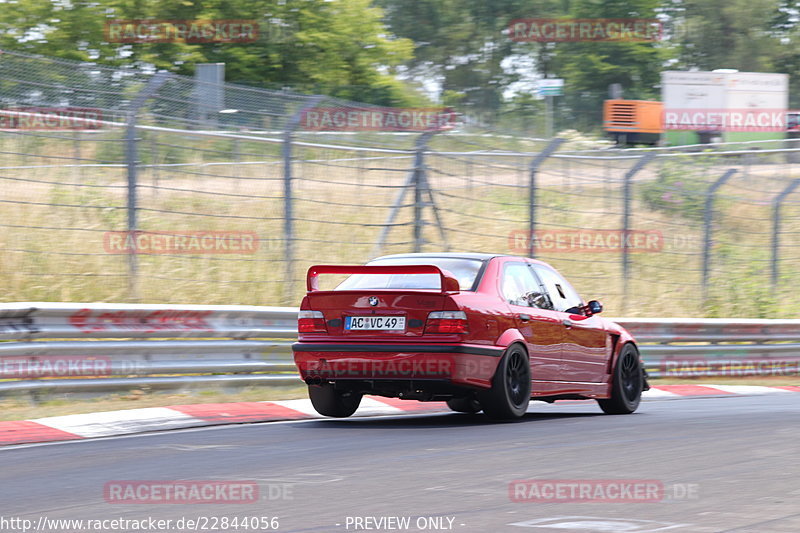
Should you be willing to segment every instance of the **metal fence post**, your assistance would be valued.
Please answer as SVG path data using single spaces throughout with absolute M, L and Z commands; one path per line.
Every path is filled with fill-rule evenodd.
M 467 169 L 466 167 L 467 183 L 467 190 L 471 195 L 473 188 L 473 158 L 467 155 L 466 160 Z
M 376 256 L 380 255 L 389 233 L 394 224 L 396 218 L 403 206 L 403 202 L 405 197 L 408 192 L 409 188 L 415 184 L 416 176 L 415 168 L 413 166 L 408 173 L 406 180 L 397 193 L 391 209 L 382 228 L 374 249 L 372 255 Z
M 413 252 L 417 253 L 421 251 L 423 243 L 423 231 L 424 227 L 423 214 L 425 203 L 423 200 L 424 189 L 426 186 L 424 154 L 427 149 L 427 143 L 433 133 L 427 132 L 420 135 L 415 144 L 413 175 L 414 201 Z
M 788 186 L 773 199 L 772 204 L 773 221 L 772 234 L 771 281 L 773 290 L 777 287 L 779 272 L 779 246 L 780 244 L 779 237 L 781 217 L 781 206 L 786 197 L 792 193 L 800 184 L 800 178 L 793 180 Z
M 536 177 L 539 168 L 544 161 L 557 150 L 559 146 L 566 141 L 562 138 L 554 138 L 547 144 L 543 150 L 532 159 L 529 166 L 529 203 L 528 220 L 529 226 L 528 231 L 529 242 L 528 257 L 534 258 L 536 253 L 535 244 L 536 206 L 536 196 L 537 188 Z
M 150 133 L 150 161 L 153 185 L 153 194 L 154 196 L 158 195 L 160 181 L 158 155 L 158 146 L 157 133 L 154 131 Z
M 83 175 L 83 168 L 81 160 L 81 146 L 82 138 L 80 129 L 73 132 L 73 137 L 72 141 L 73 147 L 73 156 L 77 163 L 73 170 L 73 175 L 78 179 L 82 179 Z
M 624 314 L 626 312 L 630 267 L 629 243 L 630 227 L 630 217 L 632 198 L 632 179 L 637 173 L 655 158 L 656 154 L 653 152 L 648 152 L 637 160 L 635 164 L 625 173 L 623 181 L 623 208 L 622 231 L 622 296 L 621 309 Z
M 284 271 L 283 296 L 284 302 L 291 302 L 294 297 L 294 215 L 293 197 L 292 148 L 294 133 L 299 125 L 305 112 L 317 106 L 325 97 L 318 95 L 310 98 L 309 102 L 290 117 L 284 130 L 282 148 L 283 170 L 284 218 L 284 257 L 285 267 Z
M 717 190 L 729 180 L 737 171 L 736 169 L 729 169 L 707 189 L 704 210 L 704 240 L 701 287 L 702 291 L 703 303 L 706 302 L 708 295 L 708 279 L 710 270 L 711 250 L 713 215 L 713 204 L 715 196 Z
M 173 74 L 161 71 L 152 76 L 144 88 L 139 92 L 131 103 L 127 116 L 126 125 L 126 134 L 125 153 L 127 169 L 127 230 L 129 235 L 135 234 L 138 228 L 137 211 L 138 207 L 137 196 L 137 181 L 138 149 L 136 133 L 138 114 L 144 105 L 161 87 Z M 135 300 L 139 298 L 137 281 L 138 275 L 138 268 L 137 253 L 135 249 L 128 252 L 128 290 L 129 298 Z

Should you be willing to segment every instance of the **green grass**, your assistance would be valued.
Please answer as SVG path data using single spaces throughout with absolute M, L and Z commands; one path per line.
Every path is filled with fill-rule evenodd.
M 103 232 L 126 230 L 126 172 L 124 168 L 57 168 L 37 170 L 7 169 L 0 171 L 0 271 L 3 301 L 135 301 L 161 303 L 296 305 L 303 295 L 305 270 L 313 263 L 361 263 L 379 253 L 375 244 L 398 191 L 408 174 L 410 158 L 369 160 L 380 155 L 303 147 L 295 148 L 293 221 L 295 265 L 287 280 L 285 257 L 283 184 L 278 145 L 246 141 L 235 147 L 231 141 L 161 134 L 155 139 L 145 137 L 140 148 L 143 160 L 195 165 L 187 167 L 139 168 L 138 227 L 146 231 L 244 231 L 258 234 L 261 246 L 253 255 L 138 255 L 136 284 L 129 285 L 129 256 L 104 251 Z M 628 281 L 624 283 L 620 251 L 599 252 L 540 250 L 540 257 L 562 271 L 586 299 L 603 299 L 608 316 L 679 316 L 794 317 L 800 309 L 792 290 L 799 281 L 800 205 L 785 205 L 782 274 L 776 291 L 769 284 L 771 200 L 800 169 L 776 164 L 772 155 L 758 160 L 769 164 L 743 166 L 739 160 L 710 156 L 703 161 L 689 157 L 654 163 L 639 174 L 633 186 L 630 223 L 633 230 L 661 232 L 663 246 L 655 252 L 631 252 Z M 428 174 L 446 231 L 445 236 L 451 250 L 517 252 L 510 236 L 528 229 L 527 158 L 468 159 L 461 156 L 427 156 Z M 537 228 L 541 230 L 620 229 L 623 209 L 621 177 L 632 161 L 578 161 L 550 160 L 541 169 L 537 194 Z M 72 139 L 55 140 L 7 134 L 0 136 L 0 166 L 73 163 L 77 148 Z M 732 164 L 741 170 L 719 193 L 708 297 L 701 288 L 702 218 L 700 192 Z M 112 161 L 121 158 L 119 132 L 107 132 L 79 144 L 80 157 L 88 161 Z M 381 253 L 407 252 L 413 249 L 413 209 L 405 206 L 394 221 Z M 424 213 L 424 252 L 445 248 L 430 209 Z M 465 139 L 437 138 L 437 149 L 465 149 Z M 537 143 L 512 139 L 501 142 L 507 148 L 536 149 Z M 257 164 L 214 165 L 236 150 L 241 161 Z M 23 152 L 67 160 L 16 156 Z M 405 148 L 408 138 L 396 144 Z

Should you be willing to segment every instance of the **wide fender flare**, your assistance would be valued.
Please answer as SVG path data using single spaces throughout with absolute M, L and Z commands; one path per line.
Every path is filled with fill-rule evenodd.
M 641 360 L 641 354 L 638 345 L 633 337 L 626 331 L 623 330 L 618 333 L 613 333 L 611 334 L 617 337 L 609 368 L 609 375 L 612 376 L 623 347 L 628 344 L 632 344 L 639 355 L 642 366 L 644 369 L 644 361 Z
M 523 335 L 516 328 L 512 328 L 503 332 L 497 340 L 496 345 L 505 349 L 509 347 L 512 343 L 519 343 L 523 345 L 527 351 L 528 346 Z

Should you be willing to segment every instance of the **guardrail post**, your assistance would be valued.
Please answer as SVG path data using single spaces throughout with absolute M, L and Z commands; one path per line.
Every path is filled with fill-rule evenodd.
M 653 152 L 648 152 L 636 161 L 636 163 L 625 173 L 623 184 L 623 208 L 622 231 L 622 293 L 621 308 L 623 313 L 626 312 L 630 269 L 629 245 L 630 225 L 630 217 L 632 197 L 632 179 L 637 173 L 655 158 L 656 154 Z
M 299 125 L 305 112 L 317 106 L 325 97 L 318 95 L 310 98 L 309 102 L 290 117 L 284 130 L 282 148 L 283 170 L 284 216 L 284 267 L 283 299 L 285 303 L 290 302 L 294 299 L 294 230 L 293 198 L 292 149 L 294 133 Z
M 139 112 L 144 105 L 161 87 L 173 75 L 168 72 L 158 72 L 150 78 L 146 85 L 136 96 L 131 104 L 127 115 L 126 126 L 126 141 L 125 146 L 127 170 L 127 230 L 129 235 L 133 236 L 138 229 L 137 212 L 138 207 L 137 198 L 137 180 L 138 148 L 136 134 L 137 121 Z M 133 300 L 139 300 L 138 287 L 138 264 L 137 251 L 133 248 L 128 254 L 128 290 L 129 298 Z
M 736 169 L 729 169 L 707 189 L 704 210 L 704 242 L 702 262 L 702 273 L 701 286 L 703 302 L 705 305 L 708 295 L 708 279 L 710 270 L 711 250 L 713 215 L 713 205 L 716 191 L 730 179 L 737 171 Z
M 771 280 L 773 291 L 777 286 L 779 275 L 779 247 L 780 243 L 779 239 L 781 216 L 781 206 L 786 197 L 792 193 L 800 184 L 800 178 L 793 180 L 786 188 L 773 199 L 772 204 L 773 221 L 772 234 Z
M 528 256 L 532 258 L 535 257 L 536 249 L 535 231 L 536 221 L 536 198 L 537 186 L 536 179 L 539 168 L 547 158 L 551 156 L 566 140 L 562 138 L 553 138 L 545 147 L 545 148 L 532 159 L 529 166 L 529 182 L 528 186 L 529 190 L 528 233 L 529 243 Z

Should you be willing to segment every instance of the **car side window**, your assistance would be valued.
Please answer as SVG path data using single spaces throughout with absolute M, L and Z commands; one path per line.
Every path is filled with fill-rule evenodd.
M 502 281 L 502 293 L 507 302 L 514 305 L 547 309 L 552 309 L 552 306 L 546 294 L 531 270 L 528 264 L 521 262 L 507 262 L 504 267 Z
M 578 314 L 582 313 L 581 309 L 583 305 L 583 301 L 575 290 L 566 280 L 553 270 L 543 265 L 534 264 L 532 267 L 536 275 L 541 281 L 550 297 L 553 307 L 556 311 L 567 312 Z

